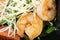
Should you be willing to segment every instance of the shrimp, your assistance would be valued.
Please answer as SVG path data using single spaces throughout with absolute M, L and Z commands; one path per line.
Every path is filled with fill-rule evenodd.
M 0 0 L 0 2 L 4 2 L 4 0 Z
M 37 7 L 37 14 L 42 20 L 47 21 L 51 21 L 55 18 L 56 14 L 56 11 L 55 0 L 42 0 L 38 6 Z
M 20 18 L 19 19 L 17 22 L 17 26 L 19 30 L 18 32 L 17 30 L 17 34 L 21 36 L 21 37 L 25 35 L 26 34 L 30 39 L 31 40 L 32 40 L 41 34 L 43 27 L 43 22 L 37 15 L 32 13 L 29 13 L 25 15 Z M 24 35 L 24 33 L 25 33 L 25 34 Z
M 0 5 L 1 3 L 4 4 L 10 0 L 0 0 Z

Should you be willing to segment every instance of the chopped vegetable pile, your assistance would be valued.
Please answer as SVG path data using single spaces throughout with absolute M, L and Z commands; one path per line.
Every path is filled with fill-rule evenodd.
M 16 32 L 18 29 L 16 25 L 17 21 L 21 16 L 22 14 L 32 12 L 36 12 L 37 6 L 38 4 L 39 6 L 39 3 L 43 0 L 9 0 L 5 2 L 5 4 L 2 4 L 1 2 L 2 7 L 4 5 L 4 6 L 0 12 L 0 26 L 5 26 L 5 28 L 0 29 L 0 32 L 4 32 L 4 31 L 8 30 L 8 37 L 12 31 L 13 33 L 11 34 L 15 36 Z M 56 19 L 52 20 L 54 21 L 44 21 L 43 24 L 43 30 L 40 36 L 38 36 L 35 40 L 41 40 L 41 38 L 39 37 L 44 37 L 56 30 L 55 26 L 54 28 L 54 24 L 56 21 Z M 26 36 L 21 40 L 30 40 L 28 36 Z M 13 27 L 13 31 L 12 29 Z

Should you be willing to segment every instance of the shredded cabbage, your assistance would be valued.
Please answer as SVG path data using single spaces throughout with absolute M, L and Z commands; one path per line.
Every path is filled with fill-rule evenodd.
M 1 30 L 5 31 L 4 30 L 8 30 L 9 32 L 8 32 L 8 37 L 10 35 L 11 32 L 11 29 L 12 29 L 12 23 L 14 25 L 13 33 L 12 34 L 15 36 L 16 33 L 16 30 L 18 30 L 17 26 L 16 26 L 16 17 L 17 17 L 17 15 L 20 15 L 21 16 L 21 12 L 23 14 L 24 13 L 30 12 L 33 11 L 33 12 L 36 11 L 37 8 L 36 6 L 40 3 L 40 0 L 30 0 L 29 2 L 28 0 L 10 0 L 6 2 L 6 4 L 4 4 L 4 7 L 0 15 L 0 21 L 2 21 L 2 20 L 6 20 L 8 24 L 8 25 L 6 29 L 4 28 L 4 30 L 3 29 L 0 30 L 1 33 Z M 4 21 L 3 24 L 6 22 Z M 30 1 L 31 1 L 31 2 Z

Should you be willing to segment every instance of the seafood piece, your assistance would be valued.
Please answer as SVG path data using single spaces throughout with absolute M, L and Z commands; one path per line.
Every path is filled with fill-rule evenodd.
M 32 40 L 41 34 L 43 28 L 43 21 L 36 14 L 29 13 L 19 18 L 19 20 L 17 21 L 17 27 L 18 27 L 19 31 L 17 31 L 17 34 L 20 35 L 21 37 L 24 35 L 24 31 L 26 33 L 26 35 L 28 35 L 29 38 L 30 38 L 30 40 Z M 19 32 L 19 33 L 18 33 Z
M 38 6 L 37 7 L 37 14 L 42 20 L 47 21 L 51 21 L 55 18 L 56 14 L 56 11 L 55 0 L 42 0 Z

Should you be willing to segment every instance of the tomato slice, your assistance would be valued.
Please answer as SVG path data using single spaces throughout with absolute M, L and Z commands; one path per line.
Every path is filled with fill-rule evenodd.
M 4 27 L 2 26 L 0 26 L 0 29 Z

